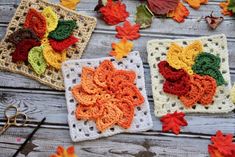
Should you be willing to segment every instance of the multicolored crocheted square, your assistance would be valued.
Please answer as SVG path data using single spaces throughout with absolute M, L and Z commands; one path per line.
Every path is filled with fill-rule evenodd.
M 225 113 L 233 110 L 234 106 L 229 98 L 231 85 L 228 61 L 228 56 L 227 41 L 225 35 L 217 35 L 213 36 L 191 39 L 169 40 L 155 40 L 149 41 L 147 46 L 148 56 L 148 61 L 150 65 L 153 95 L 155 107 L 155 116 L 160 117 L 169 113 L 174 113 L 175 111 L 187 113 Z
M 80 58 L 96 25 L 96 19 L 92 17 L 82 15 L 58 5 L 49 3 L 49 2 L 42 0 L 22 0 L 18 7 L 14 16 L 10 22 L 5 36 L 1 42 L 0 53 L 0 69 L 3 70 L 21 74 L 37 80 L 42 83 L 56 89 L 60 90 L 64 89 L 63 79 L 61 69 L 61 64 L 67 59 Z
M 62 67 L 65 85 L 67 106 L 69 112 L 68 117 L 71 137 L 73 141 L 78 141 L 89 140 L 109 136 L 123 132 L 136 132 L 149 130 L 153 126 L 150 112 L 149 105 L 145 89 L 144 72 L 142 62 L 138 52 L 133 52 L 121 61 L 116 60 L 110 57 L 95 59 L 85 59 L 66 61 Z

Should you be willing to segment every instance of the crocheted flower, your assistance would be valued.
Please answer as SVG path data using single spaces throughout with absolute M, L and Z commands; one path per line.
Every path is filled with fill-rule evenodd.
M 107 4 L 103 7 L 100 9 L 99 10 L 102 15 L 102 17 L 105 22 L 110 25 L 115 25 L 126 20 L 126 19 L 129 15 L 129 14 L 126 10 L 126 5 L 124 4 L 120 1 L 115 2 L 111 0 L 108 0 Z
M 207 4 L 208 2 L 208 0 L 183 0 L 186 2 L 193 8 L 195 9 L 199 9 L 202 4 Z
M 30 51 L 28 55 L 28 61 L 31 65 L 34 71 L 39 75 L 43 74 L 45 72 L 47 65 L 45 59 L 44 61 L 43 52 L 43 48 L 41 47 L 33 47 Z
M 49 45 L 45 45 L 43 49 L 43 55 L 47 63 L 51 66 L 57 69 L 60 69 L 61 68 L 61 64 L 66 60 L 66 52 L 67 54 L 66 50 L 60 53 L 54 51 L 52 47 Z
M 235 143 L 231 142 L 233 141 L 233 135 L 231 134 L 224 135 L 220 130 L 216 132 L 216 135 L 211 137 L 211 140 L 212 144 L 210 145 L 208 145 L 208 151 L 211 156 L 212 157 L 231 157 L 235 156 Z
M 26 16 L 26 19 L 24 24 L 24 28 L 27 28 L 32 30 L 39 38 L 43 38 L 44 34 L 45 36 L 47 26 L 46 24 L 46 20 L 44 16 L 39 12 L 36 10 L 32 8 L 30 8 Z
M 67 38 L 63 40 L 58 41 L 54 39 L 49 39 L 49 42 L 52 48 L 57 52 L 61 52 L 69 48 L 69 47 L 79 41 L 78 40 L 76 37 L 75 37 L 71 35 L 72 36 L 70 36 Z
M 56 40 L 63 40 L 69 37 L 72 33 L 76 26 L 77 26 L 76 21 L 72 20 L 59 20 L 57 27 L 54 31 L 50 32 L 49 37 L 50 38 L 52 38 Z
M 208 75 L 212 77 L 216 80 L 218 86 L 222 85 L 226 82 L 225 81 L 220 71 L 219 70 L 220 62 L 221 62 L 220 58 L 212 54 L 208 53 L 202 53 L 198 55 L 195 61 L 195 63 L 192 68 L 195 73 L 202 75 Z
M 116 30 L 118 33 L 117 32 L 116 37 L 121 39 L 124 38 L 128 39 L 129 40 L 134 40 L 139 38 L 140 36 L 139 32 L 140 26 L 139 24 L 130 25 L 132 24 L 128 21 L 125 21 L 123 25 L 123 27 L 119 26 L 116 26 Z
M 113 52 L 112 50 L 110 53 L 110 55 L 115 57 L 117 60 L 121 60 L 124 57 L 128 55 L 132 49 L 133 47 L 133 43 L 128 41 L 128 40 L 124 38 L 125 39 L 120 39 L 122 40 L 118 43 L 112 43 Z
M 169 113 L 161 118 L 160 120 L 163 124 L 162 127 L 162 131 L 165 132 L 171 131 L 175 134 L 178 135 L 180 132 L 181 126 L 187 126 L 188 124 L 186 120 L 184 119 L 185 115 L 183 112 L 179 112 L 179 114 L 176 110 L 173 114 Z
M 52 157 L 78 157 L 75 153 L 74 146 L 71 146 L 67 148 L 67 150 L 62 147 L 63 146 L 59 146 L 58 145 L 56 154 L 53 154 L 49 156 Z
M 9 42 L 10 42 L 16 45 L 20 42 L 25 39 L 32 39 L 36 41 L 39 41 L 38 36 L 37 38 L 36 34 L 29 29 L 19 28 L 21 29 L 19 29 L 8 36 L 6 41 Z
M 56 29 L 58 23 L 58 19 L 59 20 L 57 15 L 53 10 L 51 7 L 47 7 L 43 9 L 42 14 L 45 18 L 46 19 L 47 29 L 47 33 L 48 33 Z
M 116 124 L 126 129 L 130 127 L 132 123 L 134 116 L 134 107 L 139 106 L 143 104 L 145 100 L 141 93 L 134 83 L 136 78 L 136 74 L 132 71 L 122 70 L 116 70 L 113 65 L 111 61 L 105 59 L 96 69 L 89 67 L 83 67 L 81 75 L 81 82 L 73 87 L 71 91 L 76 101 L 79 103 L 76 109 L 76 113 L 75 114 L 77 119 L 90 120 L 96 121 L 96 125 L 98 130 L 102 132 Z
M 195 62 L 194 61 L 198 54 L 202 52 L 202 43 L 199 41 L 194 41 L 193 43 L 185 47 L 182 47 L 175 43 L 172 43 L 167 53 L 167 61 L 171 67 L 175 68 L 176 69 L 183 69 L 189 73 L 189 74 L 193 74 L 192 65 L 194 65 Z
M 15 51 L 11 54 L 12 56 L 12 60 L 13 62 L 22 61 L 27 61 L 28 59 L 28 54 L 31 48 L 35 47 L 36 46 L 40 46 L 40 42 L 39 42 L 34 39 L 24 39 L 20 41 L 18 42 L 20 43 L 17 43 Z

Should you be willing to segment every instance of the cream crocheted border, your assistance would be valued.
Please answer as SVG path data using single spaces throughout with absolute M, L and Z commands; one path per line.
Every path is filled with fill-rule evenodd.
M 228 55 L 227 40 L 225 35 L 221 34 L 217 35 L 192 39 L 167 40 L 152 40 L 147 43 L 148 59 L 149 64 L 151 72 L 152 88 L 153 96 L 155 107 L 155 114 L 158 118 L 168 113 L 172 113 L 175 111 L 181 111 L 187 113 L 226 113 L 233 110 L 235 107 L 229 98 L 230 96 L 231 82 L 230 78 L 229 63 Z M 200 40 L 203 44 L 203 51 L 216 55 L 219 55 L 221 59 L 221 65 L 220 70 L 227 84 L 217 88 L 216 94 L 214 97 L 214 103 L 206 107 L 198 104 L 194 107 L 190 109 L 185 108 L 181 102 L 177 97 L 163 92 L 163 85 L 164 79 L 160 73 L 159 73 L 157 64 L 161 61 L 166 59 L 166 54 L 168 50 L 171 43 L 174 42 L 183 46 L 189 45 L 191 43 L 196 40 Z
M 126 58 L 121 61 L 117 61 L 113 58 L 110 57 L 93 59 L 88 59 L 72 60 L 64 62 L 62 68 L 64 78 L 65 86 L 65 93 L 67 105 L 68 113 L 68 122 L 70 130 L 70 134 L 72 139 L 72 141 L 76 142 L 80 141 L 96 139 L 98 138 L 111 136 L 119 133 L 126 132 L 135 132 L 146 131 L 152 128 L 153 124 L 151 116 L 149 104 L 146 93 L 145 86 L 144 71 L 142 61 L 139 55 L 139 52 L 131 52 L 131 54 Z M 135 108 L 135 113 L 133 121 L 131 127 L 128 129 L 124 129 L 116 125 L 102 133 L 97 130 L 95 122 L 91 121 L 77 120 L 75 116 L 75 112 L 77 103 L 74 98 L 71 92 L 71 88 L 75 85 L 80 83 L 81 79 L 82 67 L 86 66 L 89 67 L 98 67 L 103 60 L 111 60 L 114 65 L 117 69 L 131 70 L 135 71 L 137 75 L 136 82 L 136 86 L 138 87 L 145 99 L 145 102 L 140 106 Z
M 40 75 L 40 76 L 35 73 L 30 65 L 26 65 L 25 63 L 16 63 L 18 64 L 12 62 L 12 58 L 10 54 L 15 50 L 14 46 L 10 43 L 6 42 L 6 38 L 20 27 L 22 27 L 24 23 L 26 15 L 29 9 L 30 8 L 34 8 L 41 11 L 46 7 L 50 6 L 54 11 L 60 19 L 71 20 L 76 20 L 78 28 L 75 28 L 73 35 L 79 38 L 79 41 L 74 45 L 69 48 L 67 52 L 67 59 L 77 59 L 81 58 L 81 56 L 91 36 L 91 35 L 95 28 L 96 24 L 96 18 L 79 14 L 72 10 L 70 10 L 60 5 L 53 4 L 42 0 L 21 0 L 21 1 L 16 11 L 14 16 L 8 26 L 5 36 L 0 43 L 0 70 L 21 74 L 36 80 L 52 88 L 59 90 L 64 90 L 64 86 L 62 74 L 61 70 L 57 70 L 51 67 L 48 67 L 44 74 Z

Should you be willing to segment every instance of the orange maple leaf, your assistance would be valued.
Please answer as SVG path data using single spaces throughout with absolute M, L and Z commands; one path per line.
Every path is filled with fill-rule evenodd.
M 71 146 L 67 148 L 67 150 L 62 147 L 63 146 L 59 146 L 58 145 L 56 154 L 53 154 L 49 156 L 52 157 L 78 157 L 75 153 L 74 146 Z
M 61 5 L 67 8 L 74 10 L 76 9 L 77 5 L 80 1 L 81 0 L 60 0 L 60 5 Z
M 178 23 L 184 22 L 185 18 L 190 14 L 189 10 L 186 8 L 182 2 L 180 2 L 174 11 L 170 11 L 167 15 L 168 17 L 172 17 L 175 21 L 180 22 Z
M 226 16 L 226 15 L 231 16 L 233 16 L 233 12 L 229 10 L 228 9 L 228 5 L 229 7 L 230 0 L 225 1 L 227 2 L 221 2 L 220 5 L 221 10 L 222 8 L 221 12 L 222 14 Z
M 193 8 L 195 9 L 199 9 L 202 4 L 207 4 L 208 2 L 208 0 L 183 0 L 186 2 Z
M 113 52 L 112 50 L 110 53 L 110 55 L 115 57 L 117 60 L 121 60 L 124 56 L 127 56 L 130 51 L 131 51 L 133 47 L 133 43 L 128 41 L 125 37 L 124 39 L 120 39 L 122 40 L 118 43 L 112 43 Z
M 122 28 L 122 26 L 116 26 L 116 30 L 118 33 L 116 35 L 117 38 L 121 38 L 119 39 L 125 38 L 129 40 L 134 40 L 139 38 L 140 36 L 139 32 L 140 26 L 139 24 L 130 25 L 132 24 L 128 21 L 125 21 Z

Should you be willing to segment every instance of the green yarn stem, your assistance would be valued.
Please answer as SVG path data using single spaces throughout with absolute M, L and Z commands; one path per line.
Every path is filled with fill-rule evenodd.
M 52 38 L 56 40 L 63 40 L 67 38 L 71 35 L 73 31 L 76 27 L 77 25 L 75 20 L 60 20 L 58 23 L 57 28 L 53 31 L 49 33 L 49 38 Z
M 35 72 L 39 75 L 43 74 L 45 72 L 47 65 L 47 64 L 43 56 L 43 49 L 40 45 L 40 48 L 39 46 L 37 47 L 33 47 L 30 51 L 28 55 L 28 60 L 32 67 Z

